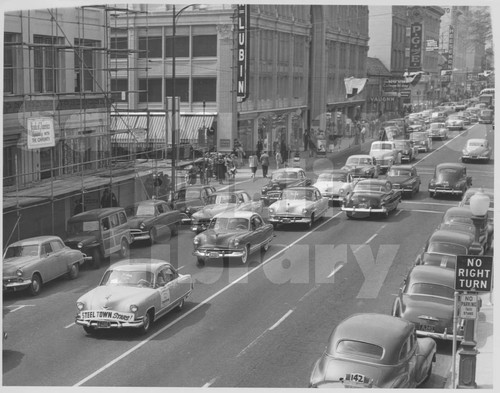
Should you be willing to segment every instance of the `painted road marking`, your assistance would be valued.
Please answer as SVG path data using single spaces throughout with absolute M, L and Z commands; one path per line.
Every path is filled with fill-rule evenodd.
M 69 325 L 65 326 L 66 329 L 71 327 L 77 324 L 73 322 L 74 323 L 72 323 Z
M 7 306 L 7 308 L 13 308 L 10 312 L 10 313 L 15 312 L 25 307 L 35 307 L 35 305 L 29 304 L 27 305 L 17 305 Z
M 370 243 L 378 234 L 381 231 L 388 225 L 386 224 L 384 224 L 378 229 L 376 233 L 375 233 L 363 244 L 356 248 L 353 252 L 354 254 L 358 251 L 365 245 Z M 330 277 L 329 275 L 328 277 Z
M 214 383 L 217 378 L 218 377 L 215 377 L 204 385 L 201 387 L 205 388 L 209 387 Z
M 333 276 L 333 275 L 337 273 L 340 269 L 342 269 L 344 265 L 343 263 L 340 263 L 336 265 L 336 268 L 326 277 L 329 278 Z
M 257 270 L 261 269 L 270 262 L 278 255 L 284 253 L 289 249 L 301 241 L 312 233 L 318 230 L 323 226 L 327 224 L 332 220 L 342 214 L 342 210 L 332 217 L 321 223 L 308 232 L 303 235 L 283 249 L 279 251 L 265 260 L 259 265 L 247 272 L 200 303 L 177 318 L 173 321 L 151 335 L 100 368 L 93 373 L 82 379 L 73 386 L 80 386 L 90 380 L 140 348 L 147 343 L 174 325 L 198 310 L 199 308 L 203 307 L 208 303 L 221 294 L 225 292 Z
M 277 327 L 293 312 L 293 310 L 289 310 L 288 312 L 273 325 L 269 328 L 270 331 L 274 330 Z
M 461 132 L 453 138 L 449 140 L 445 143 L 440 146 L 436 149 L 430 152 L 424 157 L 416 162 L 414 165 L 418 165 L 419 164 L 427 158 L 439 151 L 453 141 L 461 136 L 468 131 L 471 127 L 469 127 L 469 128 Z

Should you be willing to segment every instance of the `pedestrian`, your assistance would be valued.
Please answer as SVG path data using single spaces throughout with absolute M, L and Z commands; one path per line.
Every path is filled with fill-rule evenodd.
M 249 156 L 249 166 L 251 170 L 251 177 L 255 182 L 255 178 L 258 165 L 258 160 L 257 155 L 253 155 Z
M 366 123 L 363 123 L 362 126 L 360 133 L 361 141 L 361 143 L 364 143 L 365 142 L 365 138 L 367 131 L 366 127 Z
M 273 155 L 277 155 L 276 154 L 279 148 L 279 144 L 278 137 L 276 137 L 276 138 L 273 142 Z
M 227 154 L 225 158 L 225 163 L 227 174 L 228 181 L 233 180 L 234 180 L 236 171 L 236 168 L 233 156 L 231 154 Z
M 387 140 L 386 132 L 384 128 L 380 128 L 379 133 L 379 140 L 382 141 L 383 141 Z
M 84 211 L 83 203 L 82 202 L 82 198 L 77 199 L 79 200 L 75 200 L 75 205 L 73 213 L 75 215 L 80 213 Z
M 263 148 L 263 143 L 261 139 L 259 138 L 257 143 L 257 147 L 256 154 L 258 159 L 260 160 L 260 156 L 262 152 Z
M 279 150 L 277 150 L 275 155 L 276 165 L 276 169 L 280 169 L 282 162 L 282 158 L 281 154 Z
M 304 151 L 308 151 L 309 146 L 309 142 L 310 134 L 309 129 L 306 129 L 304 132 L 303 136 L 304 142 Z
M 216 176 L 220 184 L 223 184 L 223 181 L 225 177 L 226 169 L 225 162 L 222 153 L 219 153 L 216 160 L 215 159 Z
M 102 208 L 109 207 L 116 207 L 118 206 L 118 202 L 116 197 L 114 193 L 112 192 L 111 187 L 104 189 L 103 195 L 101 199 L 101 206 Z
M 263 178 L 267 178 L 267 176 L 269 165 L 269 156 L 266 150 L 261 154 L 260 161 L 262 166 Z

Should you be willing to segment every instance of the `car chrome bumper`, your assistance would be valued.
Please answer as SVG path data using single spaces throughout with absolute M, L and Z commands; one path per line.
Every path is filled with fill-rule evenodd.
M 444 340 L 449 340 L 447 341 L 453 340 L 453 333 L 447 333 L 446 331 L 442 333 L 432 332 L 425 331 L 416 329 L 416 334 L 419 336 L 431 337 L 429 338 Z M 457 341 L 463 341 L 464 337 L 463 335 L 460 335 L 458 333 L 456 337 Z
M 227 257 L 234 258 L 239 258 L 243 256 L 245 251 L 241 250 L 194 250 L 193 255 L 197 257 L 214 259 L 219 258 Z
M 192 224 L 190 230 L 196 233 L 197 233 L 201 232 L 207 229 L 209 224 L 210 223 L 205 223 L 207 224 Z
M 143 326 L 143 320 L 137 320 L 129 322 L 114 321 L 102 320 L 87 320 L 76 318 L 75 321 L 76 324 L 82 326 L 90 327 L 98 329 L 108 329 L 132 327 L 133 328 L 139 328 Z M 99 327 L 97 322 L 109 322 L 109 326 L 105 327 Z
M 429 188 L 429 192 L 436 193 L 455 194 L 462 194 L 463 192 L 462 190 L 458 189 L 459 190 L 451 189 L 443 189 Z
M 387 211 L 388 210 L 384 207 L 380 208 L 362 208 L 350 207 L 346 207 L 342 206 L 341 209 L 343 211 L 355 213 L 386 213 Z
M 26 279 L 22 281 L 16 281 L 5 283 L 3 283 L 3 291 L 18 291 L 23 290 L 30 286 L 32 282 L 32 280 L 30 279 Z
M 305 224 L 311 222 L 311 217 L 306 217 L 292 216 L 294 217 L 284 216 L 275 215 L 269 217 L 269 222 L 271 223 L 290 224 L 297 223 L 301 223 Z
M 137 230 L 134 230 L 130 232 L 134 240 L 148 240 L 150 239 L 150 235 L 149 232 Z
M 463 154 L 462 159 L 475 160 L 488 160 L 491 158 L 484 156 L 478 156 L 464 155 Z

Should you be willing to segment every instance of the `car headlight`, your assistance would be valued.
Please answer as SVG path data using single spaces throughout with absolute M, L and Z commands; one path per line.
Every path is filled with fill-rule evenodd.
M 77 245 L 77 246 L 79 249 L 83 248 L 83 243 L 81 242 L 80 241 Z
M 130 311 L 134 313 L 138 311 L 138 306 L 136 305 L 131 305 L 130 307 Z
M 16 274 L 18 277 L 22 277 L 23 275 L 23 271 L 22 269 L 18 269 L 16 270 Z
M 238 247 L 239 245 L 239 239 L 234 239 L 233 243 L 235 247 Z
M 188 215 L 190 213 L 192 209 L 191 208 L 190 206 L 189 206 L 185 208 L 185 211 Z
M 199 237 L 195 237 L 193 240 L 194 245 L 199 245 L 201 242 Z
M 271 207 L 267 210 L 269 210 L 269 214 L 274 214 L 275 212 L 275 208 Z
M 145 224 L 143 223 L 142 222 L 139 226 L 140 229 L 143 230 L 145 229 Z
M 466 155 L 468 152 L 466 149 L 463 149 L 462 152 L 462 154 Z
M 364 173 L 367 174 L 371 173 L 370 172 L 370 169 L 366 169 Z
M 85 306 L 83 302 L 77 302 L 76 305 L 78 310 L 81 311 L 83 310 Z
M 304 208 L 303 210 L 302 208 L 302 213 L 303 215 L 307 215 L 308 213 L 308 209 Z
M 264 187 L 261 189 L 261 193 L 264 194 L 266 193 L 268 189 L 266 188 L 268 187 Z
M 341 188 L 339 190 L 339 195 L 342 196 L 345 194 L 345 189 Z

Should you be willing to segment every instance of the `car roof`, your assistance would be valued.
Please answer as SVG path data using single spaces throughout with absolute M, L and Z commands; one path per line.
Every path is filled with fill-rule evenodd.
M 420 265 L 416 265 L 412 270 L 410 275 L 412 282 L 419 282 L 436 284 L 448 286 L 454 286 L 455 280 L 455 270 L 446 269 L 436 266 Z
M 216 218 L 244 218 L 249 219 L 254 215 L 256 215 L 256 213 L 251 211 L 235 210 L 228 210 L 230 211 L 225 211 L 217 214 L 213 217 Z
M 447 229 L 437 229 L 431 236 L 429 240 L 430 242 L 455 244 L 469 246 L 474 240 L 474 234 L 468 232 L 458 231 Z
M 384 185 L 382 186 L 384 186 L 388 183 L 390 183 L 391 182 L 385 179 L 362 179 L 357 182 L 356 185 L 363 184 Z
M 142 258 L 135 258 L 133 259 L 125 259 L 117 262 L 110 266 L 108 270 L 133 271 L 141 270 L 154 272 L 161 266 L 164 265 L 168 265 L 169 267 L 173 267 L 170 263 L 163 260 L 156 259 Z
M 43 236 L 40 236 L 23 239 L 20 240 L 12 243 L 7 247 L 14 246 L 20 246 L 38 244 L 48 241 L 53 240 L 58 240 L 62 242 L 62 240 L 60 237 L 51 235 L 47 235 Z
M 235 194 L 246 193 L 246 191 L 241 189 L 233 189 L 229 190 L 221 190 L 214 192 L 211 196 L 215 195 L 228 194 Z
M 415 168 L 415 166 L 413 165 L 394 165 L 389 169 L 398 169 L 411 170 Z
M 406 339 L 414 330 L 413 324 L 401 318 L 394 317 L 390 315 L 373 313 L 361 313 L 352 315 L 343 320 L 336 328 L 332 334 L 327 349 L 328 353 L 335 353 L 338 342 L 346 339 L 351 340 L 371 343 L 380 346 L 384 349 L 383 357 L 380 362 L 384 363 L 393 358 L 395 353 L 398 355 L 402 344 Z
M 325 170 L 318 174 L 318 176 L 324 174 L 348 174 L 349 172 L 348 170 L 344 169 L 332 169 L 330 170 Z
M 467 143 L 473 142 L 478 143 L 488 143 L 488 140 L 487 139 L 475 138 L 470 138 L 472 139 L 468 139 Z
M 302 168 L 298 168 L 288 167 L 286 168 L 281 168 L 273 171 L 273 173 L 288 172 L 299 172 L 304 170 Z
M 316 187 L 312 186 L 295 186 L 293 187 L 288 187 L 283 191 L 301 190 L 307 190 L 314 191 L 319 190 Z
M 458 163 L 446 162 L 447 163 L 442 163 L 437 165 L 436 167 L 437 169 L 446 168 L 463 169 L 466 167 L 462 164 Z
M 449 208 L 445 213 L 444 217 L 456 216 L 465 217 L 471 218 L 473 215 L 471 209 L 469 205 L 465 205 L 467 206 L 458 206 Z
M 119 207 L 112 207 L 106 208 L 95 209 L 83 212 L 71 217 L 68 222 L 77 221 L 94 220 L 98 220 L 103 217 L 116 212 L 123 211 L 123 208 Z
M 360 154 L 356 155 L 352 155 L 348 157 L 348 159 L 351 158 L 368 158 L 372 159 L 372 156 L 371 156 L 367 154 Z

